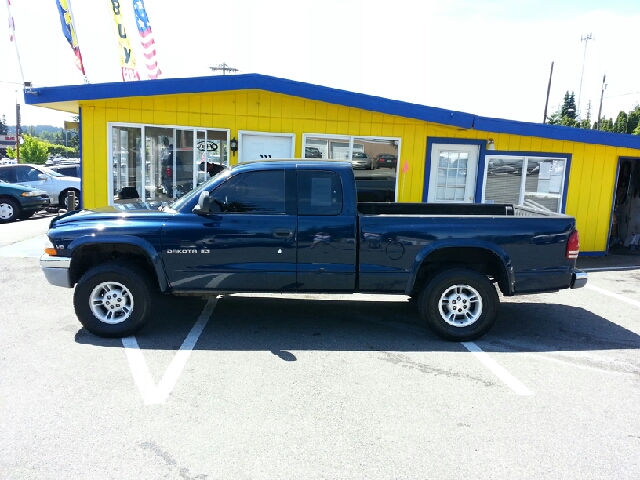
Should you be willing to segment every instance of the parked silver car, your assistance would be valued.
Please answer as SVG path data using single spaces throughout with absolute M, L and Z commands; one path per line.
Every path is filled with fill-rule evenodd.
M 375 163 L 373 159 L 367 154 L 363 152 L 353 152 L 352 156 L 351 163 L 353 169 L 368 169 L 372 170 L 377 168 Z
M 67 196 L 69 192 L 74 192 L 76 199 L 74 208 L 77 209 L 81 207 L 81 179 L 62 175 L 49 169 L 41 165 L 26 164 L 0 165 L 0 179 L 8 183 L 25 185 L 43 190 L 48 194 L 52 206 L 57 205 L 61 208 L 68 208 L 67 203 Z

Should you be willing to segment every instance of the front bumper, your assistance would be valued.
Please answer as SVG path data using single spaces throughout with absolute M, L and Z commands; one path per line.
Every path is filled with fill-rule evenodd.
M 40 259 L 40 266 L 48 282 L 53 285 L 68 288 L 73 288 L 70 276 L 70 268 L 71 258 L 51 256 L 45 253 Z
M 47 197 L 22 197 L 21 200 L 21 207 L 26 210 L 39 210 L 44 209 L 50 206 L 50 199 Z
M 577 288 L 581 288 L 585 286 L 587 284 L 588 274 L 585 272 L 579 270 L 575 270 L 572 276 L 571 288 L 573 289 Z

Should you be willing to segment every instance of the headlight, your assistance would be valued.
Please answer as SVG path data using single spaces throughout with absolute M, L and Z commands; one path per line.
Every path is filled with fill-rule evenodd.
M 57 252 L 53 244 L 50 240 L 48 236 L 45 236 L 44 243 L 44 251 L 45 253 L 53 256 L 57 255 Z
M 44 195 L 46 195 L 46 192 L 42 191 L 28 191 L 30 192 L 25 192 L 21 193 L 21 196 L 24 197 L 36 197 Z

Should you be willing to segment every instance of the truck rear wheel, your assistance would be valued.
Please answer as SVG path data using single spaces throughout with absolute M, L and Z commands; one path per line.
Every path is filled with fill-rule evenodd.
M 462 268 L 453 268 L 442 272 L 433 278 L 423 289 L 418 300 L 418 304 L 421 316 L 429 328 L 441 338 L 452 341 L 470 341 L 481 337 L 492 327 L 496 320 L 499 301 L 496 289 L 487 277 L 473 270 Z
M 147 274 L 140 268 L 134 265 L 126 265 L 115 262 L 111 262 L 94 267 L 85 273 L 77 284 L 74 294 L 74 306 L 76 314 L 81 323 L 89 332 L 102 337 L 123 337 L 131 335 L 138 331 L 147 322 L 151 309 L 151 296 L 154 288 Z

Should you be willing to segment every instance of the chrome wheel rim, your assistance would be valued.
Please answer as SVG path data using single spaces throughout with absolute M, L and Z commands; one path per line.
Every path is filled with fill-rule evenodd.
M 5 220 L 7 220 L 13 217 L 14 213 L 14 209 L 13 208 L 10 204 L 6 203 L 0 203 L 0 219 Z
M 482 314 L 483 305 L 481 296 L 477 290 L 468 285 L 452 285 L 445 290 L 441 296 L 438 305 L 439 311 L 442 318 L 447 324 L 456 327 L 467 327 L 477 322 Z
M 91 310 L 98 320 L 104 323 L 113 325 L 124 322 L 132 315 L 134 303 L 132 295 L 127 287 L 117 282 L 103 282 L 96 286 L 91 293 L 89 301 Z

